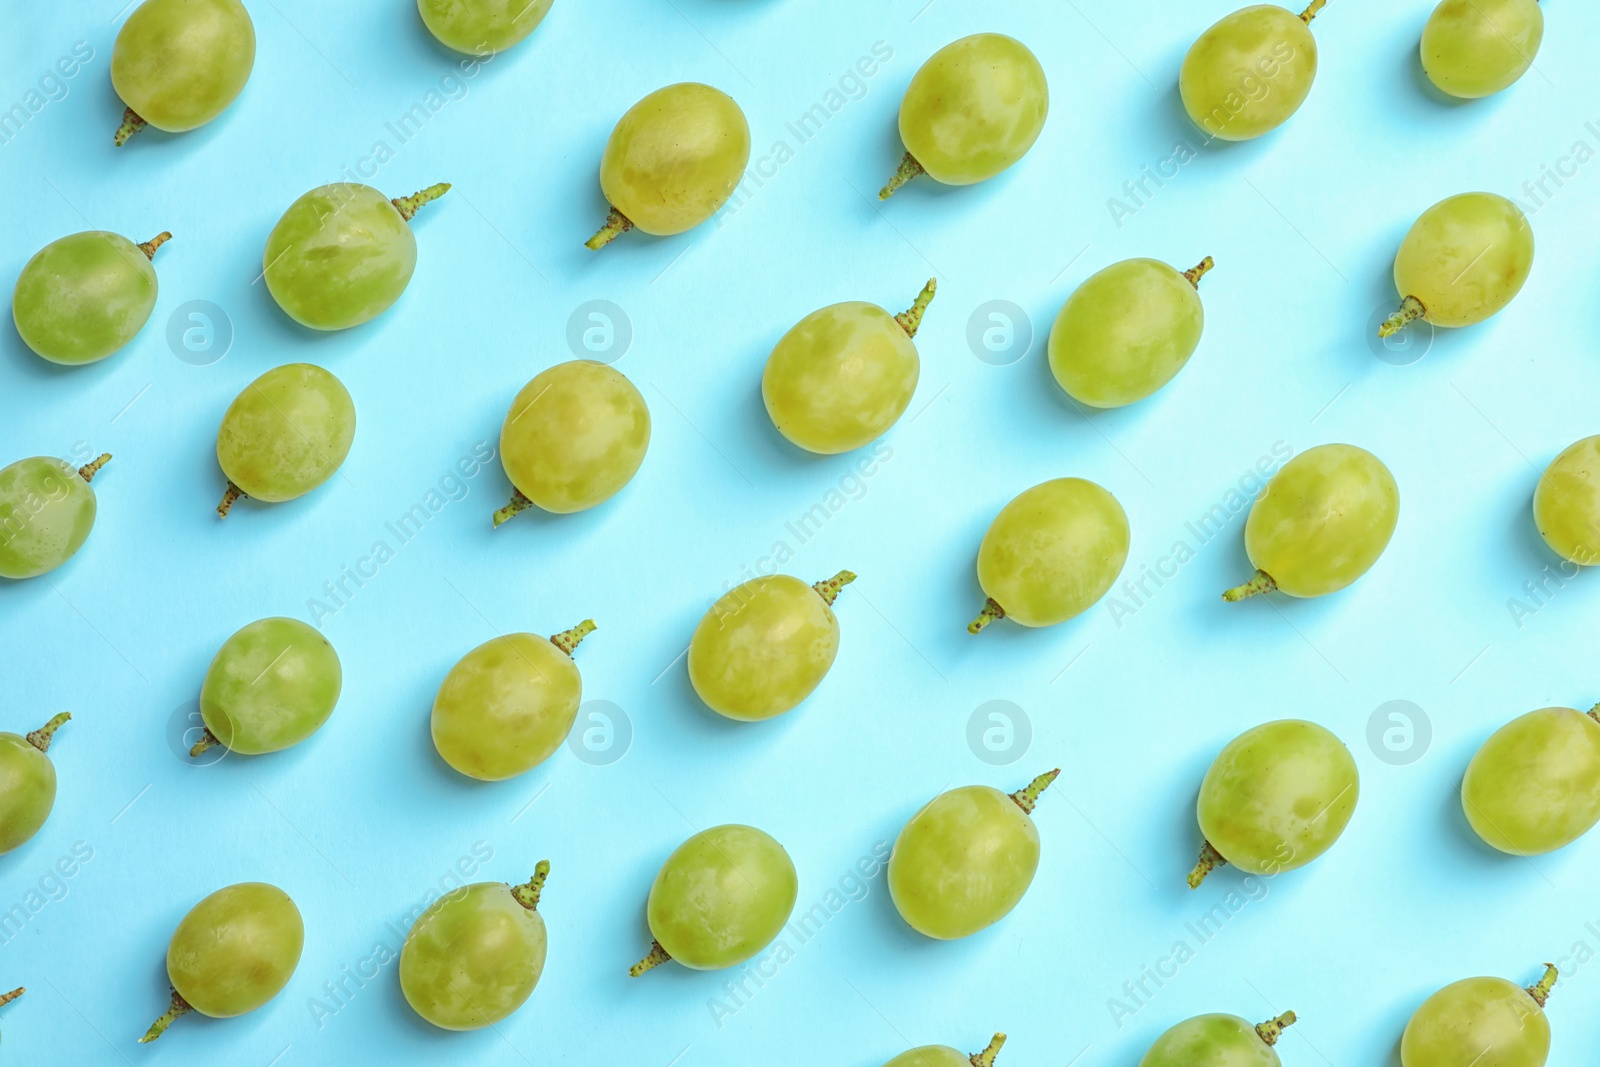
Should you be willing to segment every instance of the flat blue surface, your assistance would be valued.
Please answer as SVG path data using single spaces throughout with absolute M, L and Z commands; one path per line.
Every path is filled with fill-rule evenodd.
M 1600 1041 L 1600 840 L 1531 862 L 1494 855 L 1469 833 L 1455 796 L 1465 761 L 1493 728 L 1530 708 L 1596 701 L 1594 574 L 1510 606 L 1556 569 L 1528 514 L 1537 474 L 1562 448 L 1597 431 L 1600 31 L 1585 5 L 1553 0 L 1539 65 L 1508 93 L 1472 105 L 1444 101 L 1420 75 L 1415 43 L 1432 4 L 1333 2 L 1314 24 L 1323 65 L 1311 99 L 1287 127 L 1252 144 L 1202 149 L 1175 96 L 1183 51 L 1234 0 L 932 0 L 561 0 L 529 41 L 466 76 L 403 1 L 249 0 L 260 42 L 255 75 L 234 108 L 199 132 L 110 143 L 121 112 L 107 76 L 118 3 L 7 5 L 0 107 L 22 102 L 80 41 L 94 55 L 0 146 L 7 202 L 0 280 L 50 240 L 84 228 L 177 235 L 157 259 L 162 296 L 131 347 L 87 369 L 49 367 L 0 330 L 0 456 L 116 454 L 97 482 L 101 517 L 84 551 L 46 579 L 0 585 L 0 713 L 8 730 L 74 711 L 52 750 L 61 792 L 45 830 L 0 864 L 0 984 L 30 991 L 0 1013 L 4 1062 L 216 1064 L 879 1064 L 913 1044 L 980 1048 L 994 1029 L 1011 1034 L 1001 1064 L 1133 1066 L 1159 1032 L 1192 1013 L 1301 1014 L 1279 1049 L 1290 1066 L 1392 1064 L 1407 1016 L 1438 985 L 1479 973 L 1532 982 L 1546 959 L 1565 968 L 1550 1009 L 1557 1066 L 1591 1063 Z M 510 490 L 497 462 L 452 481 L 533 374 L 569 357 L 568 318 L 591 299 L 623 308 L 632 342 L 619 364 L 650 403 L 656 434 L 638 479 L 607 506 L 576 516 L 488 522 Z M 1331 440 L 1358 443 L 1385 459 L 1403 489 L 1399 533 L 1365 581 L 1323 601 L 1222 604 L 1217 592 L 1248 575 L 1240 511 L 1207 540 L 1187 524 L 1256 490 L 1256 463 Z M 1344 840 L 1314 866 L 1263 884 L 1224 870 L 1193 894 L 1183 884 L 1199 841 L 1191 807 L 1208 761 L 1237 732 L 1284 715 L 1327 723 L 1356 753 L 1365 793 Z M 490 786 L 461 779 L 435 756 L 426 728 L 433 693 L 456 658 L 499 631 L 554 632 L 592 615 L 601 627 L 577 653 L 589 698 L 623 708 L 632 744 L 620 759 L 565 750 L 523 778 Z M 924 379 L 865 474 L 857 456 L 805 457 L 776 437 L 758 398 L 764 356 L 795 319 L 840 299 L 904 306 L 932 274 L 940 289 L 919 336 Z M 924 940 L 899 921 L 871 858 L 927 798 L 959 783 L 1015 787 L 1052 765 L 1064 772 L 1038 808 L 1044 859 L 1031 893 L 999 927 L 952 945 Z M 691 78 L 727 89 L 750 116 L 758 179 L 713 223 L 671 240 L 629 234 L 599 255 L 580 247 L 606 210 L 594 174 L 610 126 L 646 91 Z M 731 820 L 763 826 L 792 852 L 815 933 L 741 972 L 624 974 L 650 943 L 642 907 L 657 866 L 691 830 Z M 307 188 L 352 175 L 396 196 L 444 179 L 456 188 L 417 219 L 420 267 L 404 300 L 372 325 L 326 337 L 295 327 L 256 280 L 267 231 Z M 874 193 L 899 160 L 896 106 L 915 68 L 940 45 L 980 29 L 1009 32 L 1034 48 L 1051 79 L 1053 112 L 1032 154 L 1002 178 L 964 190 L 918 182 L 881 207 Z M 445 1034 L 410 1013 L 390 962 L 411 910 L 455 876 L 519 882 L 548 857 L 549 968 L 531 1001 L 494 1030 Z M 986 524 L 1022 488 L 1060 475 L 1087 476 L 1118 494 L 1134 530 L 1126 578 L 1165 574 L 1059 628 L 963 630 L 982 600 L 971 565 Z M 1088 417 L 1059 397 L 1042 356 L 1050 322 L 1075 285 L 1110 261 L 1146 254 L 1186 267 L 1208 253 L 1205 337 L 1188 370 L 1148 403 Z M 862 576 L 838 601 L 843 647 L 831 675 L 803 709 L 762 727 L 723 722 L 697 705 L 679 654 L 714 597 L 773 563 L 810 581 L 849 566 Z M 1369 341 L 1401 235 L 1430 203 L 1473 188 L 1516 196 L 1532 216 L 1539 253 L 1530 283 L 1507 311 L 1483 326 L 1436 336 L 1420 363 L 1379 359 Z M 346 690 L 330 723 L 298 749 L 195 768 L 174 749 L 212 654 L 239 625 L 278 614 L 317 619 L 343 660 Z M 164 947 L 179 917 L 209 891 L 243 879 L 280 884 L 304 911 L 306 951 L 291 984 L 269 1007 L 232 1021 L 185 1018 L 153 1047 L 133 1043 L 165 1003 Z M 241 505 L 219 524 L 214 432 L 232 396 L 265 369 L 296 360 L 328 366 L 353 392 L 361 423 L 341 478 L 286 506 Z M 1032 350 L 1007 366 L 974 357 L 968 320 L 996 299 L 1031 317 Z M 1396 766 L 1368 743 L 1369 720 L 1390 700 L 1414 701 L 1432 722 L 1422 758 Z M 994 767 L 968 747 L 969 719 L 996 699 L 1023 709 L 1030 745 Z M 225 358 L 203 367 L 174 356 L 193 300 L 217 304 L 233 333 Z M 386 526 L 436 491 L 437 511 L 403 544 Z M 803 141 L 791 126 L 816 103 L 829 116 Z M 422 104 L 405 140 L 393 124 Z

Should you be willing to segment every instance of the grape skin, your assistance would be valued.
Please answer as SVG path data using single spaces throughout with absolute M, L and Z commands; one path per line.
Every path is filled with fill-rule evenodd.
M 46 756 L 55 731 L 72 716 L 62 712 L 43 727 L 24 736 L 8 732 L 0 732 L 0 855 L 11 852 L 33 838 L 46 822 L 52 810 L 57 790 L 57 777 L 52 761 Z
M 236 492 L 265 502 L 281 502 L 299 497 L 324 483 L 338 470 L 349 452 L 357 424 L 353 401 L 342 383 L 328 371 L 310 364 L 290 364 L 268 371 L 244 389 L 227 409 L 218 432 L 217 455 L 222 470 L 230 482 L 230 496 L 218 510 L 225 516 Z
M 1535 249 L 1532 228 L 1515 203 L 1493 193 L 1475 192 L 1455 195 L 1432 206 L 1419 217 L 1402 242 L 1394 264 L 1395 285 L 1402 298 L 1402 308 L 1379 328 L 1384 338 L 1419 317 L 1437 326 L 1460 327 L 1480 323 L 1502 310 L 1520 292 L 1531 271 Z
M 1309 19 L 1322 4 L 1319 0 L 1301 17 L 1270 3 L 1236 10 L 1206 30 L 1189 50 L 1180 69 L 1179 88 L 1186 111 L 1198 129 L 1213 138 L 1226 141 L 1241 141 L 1256 138 L 1280 126 L 1298 110 L 1311 90 L 1318 68 L 1317 44 L 1309 29 Z
M 1551 707 L 1525 714 L 1501 728 L 1487 740 L 1469 763 L 1461 789 L 1462 806 L 1472 828 L 1490 846 L 1513 855 L 1540 855 L 1564 847 L 1589 831 L 1600 819 L 1600 721 L 1571 708 Z
M 902 1053 L 886 1063 L 883 1067 L 993 1067 L 997 1056 L 1006 1039 L 1006 1034 L 996 1033 L 986 1050 L 969 1056 L 950 1046 L 923 1046 Z
M 113 88 L 131 112 L 118 134 L 118 146 L 146 123 L 169 132 L 188 131 L 211 121 L 232 103 L 247 82 L 254 64 L 256 43 L 253 24 L 245 7 L 236 0 L 147 0 L 132 13 L 117 36 L 110 65 Z
M 1542 1004 L 1556 978 L 1555 967 L 1547 967 L 1546 976 L 1539 985 L 1526 990 L 1505 979 L 1490 977 L 1470 978 L 1450 984 L 1429 997 L 1411 1017 L 1401 1039 L 1402 1067 L 1486 1067 L 1545 1067 L 1550 1049 L 1551 1031 Z
M 1562 452 L 1541 475 L 1534 496 L 1533 511 L 1537 528 L 1548 545 L 1563 558 L 1583 566 L 1600 565 L 1600 434 L 1575 443 Z
M 89 483 L 96 471 L 112 457 L 108 454 L 81 468 L 52 457 L 36 457 L 20 460 L 0 470 L 0 576 L 16 580 L 36 577 L 56 569 L 73 556 L 87 540 L 97 515 L 97 498 Z
M 201 714 L 210 736 L 233 752 L 252 756 L 278 751 L 302 742 L 322 727 L 334 711 L 342 688 L 342 668 L 334 648 L 316 629 L 296 619 L 275 616 L 250 623 L 229 637 L 213 658 L 203 682 L 200 698 Z M 203 741 L 192 754 L 197 755 L 210 746 Z
M 444 45 L 464 54 L 484 56 L 504 51 L 526 38 L 538 26 L 550 9 L 553 0 L 418 0 L 419 12 L 429 31 Z
M 160 286 L 151 262 L 155 252 L 171 235 L 166 232 L 140 246 L 110 231 L 86 231 L 58 239 L 36 253 L 20 273 L 13 295 L 13 317 L 20 337 L 38 356 L 58 364 L 81 365 L 99 361 L 119 351 L 141 331 L 154 307 Z
M 1296 1022 L 1294 1013 L 1290 1012 L 1274 1020 L 1257 1026 L 1238 1016 L 1226 1014 L 1210 1014 L 1193 1017 L 1177 1024 L 1162 1034 L 1141 1059 L 1138 1067 L 1282 1067 L 1274 1046 L 1283 1028 Z
M 1441 0 L 1424 27 L 1420 47 L 1422 66 L 1435 86 L 1451 96 L 1469 99 L 1481 98 L 1502 91 L 1520 79 L 1536 59 L 1544 31 L 1544 18 L 1538 0 Z

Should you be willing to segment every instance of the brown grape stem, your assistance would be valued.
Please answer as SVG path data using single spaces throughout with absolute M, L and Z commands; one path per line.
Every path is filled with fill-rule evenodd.
M 522 511 L 532 506 L 532 502 L 519 490 L 514 490 L 510 500 L 508 504 L 494 513 L 493 520 L 494 528 L 498 527 Z
M 591 250 L 598 250 L 622 234 L 634 228 L 634 223 L 614 207 L 611 207 L 606 220 L 602 227 L 590 238 L 585 242 L 585 246 Z
M 1278 588 L 1276 581 L 1264 571 L 1258 570 L 1253 578 L 1246 583 L 1228 590 L 1221 595 L 1224 600 L 1231 603 L 1236 602 L 1273 591 Z
M 125 107 L 122 122 L 114 136 L 114 146 L 121 147 L 135 134 L 145 128 L 147 122 L 129 107 Z
M 517 902 L 530 911 L 536 911 L 542 891 L 550 870 L 550 863 L 546 860 L 541 860 L 536 865 L 534 873 L 529 882 L 511 888 L 511 894 Z
M 411 221 L 422 207 L 440 198 L 452 188 L 451 183 L 438 183 L 407 197 L 395 198 L 391 201 L 404 220 Z
M 997 1056 L 1007 1039 L 1006 1034 L 997 1032 L 987 1047 L 982 1051 L 971 1055 L 968 1060 L 973 1067 L 993 1067 Z
M 814 583 L 813 588 L 828 606 L 832 606 L 843 587 L 857 580 L 857 575 L 849 570 L 842 570 L 830 579 Z
M 192 759 L 198 757 L 213 747 L 223 744 L 208 728 L 203 728 L 204 732 L 201 740 L 191 747 L 189 754 Z
M 171 995 L 170 1005 L 167 1011 L 152 1024 L 144 1036 L 139 1039 L 139 1043 L 149 1043 L 159 1038 L 176 1019 L 194 1010 L 190 1004 L 174 989 Z
M 904 155 L 897 170 L 886 185 L 880 190 L 879 199 L 886 200 L 909 181 L 927 172 L 908 150 Z
M 1546 970 L 1542 978 L 1536 985 L 1527 987 L 1526 991 L 1541 1009 L 1544 1008 L 1552 990 L 1559 976 L 1558 970 L 1553 964 L 1545 963 Z
M 969 634 L 977 634 L 993 622 L 1006 617 L 1006 613 L 1003 607 L 990 596 L 979 615 L 968 625 L 967 630 Z
M 913 303 L 911 307 L 895 316 L 896 321 L 906 333 L 908 337 L 914 339 L 924 314 L 935 295 L 936 287 L 936 278 L 930 278 Z
M 8 1004 L 23 995 L 26 991 L 25 987 L 19 987 L 11 991 L 0 996 L 0 1007 Z
M 1214 267 L 1214 259 L 1207 255 L 1194 267 L 1182 273 L 1183 277 L 1198 290 L 1200 279 Z
M 1043 792 L 1060 774 L 1059 767 L 1038 776 L 1023 789 L 1010 795 L 1012 800 L 1027 814 L 1032 814 L 1036 806 L 1039 797 Z
M 1412 322 L 1425 316 L 1426 308 L 1418 298 L 1407 294 L 1402 300 L 1400 308 L 1380 325 L 1378 332 L 1379 338 L 1388 338 Z
M 108 462 L 113 458 L 111 453 L 103 453 L 94 460 L 78 469 L 79 476 L 87 482 L 91 482 L 96 473 Z
M 136 246 L 152 261 L 154 258 L 156 251 L 172 238 L 171 231 L 164 231 L 153 238 Z
M 224 519 L 228 516 L 234 504 L 237 500 L 248 497 L 239 487 L 229 480 L 223 497 L 216 509 L 218 517 Z
M 63 712 L 58 714 L 42 727 L 27 734 L 25 739 L 42 754 L 48 752 L 55 732 L 73 717 L 70 712 Z
M 551 643 L 570 657 L 575 649 L 587 635 L 595 631 L 596 625 L 592 619 L 586 619 L 574 627 L 555 635 L 550 638 Z
M 1187 878 L 1188 884 L 1191 889 L 1198 889 L 1210 873 L 1217 867 L 1226 865 L 1227 861 L 1208 840 L 1203 842 L 1197 863 Z
M 1588 714 L 1598 722 L 1600 722 L 1600 704 L 1597 704 Z
M 1272 1020 L 1259 1024 L 1255 1028 L 1256 1032 L 1264 1044 L 1270 1047 L 1276 1044 L 1283 1031 L 1297 1021 L 1296 1013 L 1289 1011 Z
M 1323 8 L 1326 4 L 1328 0 L 1311 0 L 1308 7 L 1299 16 L 1302 21 L 1309 24 Z
M 629 968 L 629 977 L 638 977 L 650 970 L 670 960 L 670 956 L 658 941 L 653 940 L 651 949 L 644 959 Z

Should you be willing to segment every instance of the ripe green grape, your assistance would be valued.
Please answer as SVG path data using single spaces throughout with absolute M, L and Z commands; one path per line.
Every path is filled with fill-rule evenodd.
M 1300 16 L 1274 4 L 1252 5 L 1229 14 L 1206 30 L 1189 50 L 1180 68 L 1179 87 L 1184 106 L 1192 122 L 1209 137 L 1226 141 L 1248 141 L 1276 129 L 1298 110 L 1311 90 L 1318 68 L 1317 46 L 1308 26 L 1327 0 L 1313 0 Z
M 1422 35 L 1420 49 L 1422 65 L 1431 81 L 1443 92 L 1459 98 L 1480 98 L 1499 92 L 1517 81 L 1531 67 L 1542 41 L 1544 21 L 1538 0 L 1442 0 L 1429 18 Z
M 574 649 L 596 626 L 590 619 L 548 639 L 525 633 L 502 635 L 474 648 L 450 670 L 440 688 L 432 709 L 431 734 L 438 753 L 451 767 L 463 774 L 483 781 L 498 781 L 518 776 L 548 759 L 565 741 L 575 721 L 582 694 L 581 676 L 571 656 Z
M 748 960 L 770 944 L 788 920 L 798 896 L 798 880 L 792 861 L 781 845 L 766 833 L 748 826 L 733 824 L 714 827 L 693 835 L 668 858 L 653 883 L 648 899 L 647 919 L 654 941 L 650 953 L 628 971 L 634 978 L 670 959 L 696 970 L 724 969 Z
M 1039 835 L 1031 816 L 1040 793 L 1060 774 L 1055 769 L 1033 780 L 1025 789 L 1009 795 L 987 786 L 967 786 L 941 793 L 916 813 L 899 834 L 888 864 L 888 883 L 895 906 L 906 922 L 920 933 L 943 941 L 964 937 L 988 927 L 1008 915 L 1029 888 L 1040 859 Z
M 345 329 L 368 322 L 391 307 L 406 290 L 416 268 L 417 244 L 410 223 L 421 207 L 443 196 L 452 186 L 442 182 L 404 198 L 390 199 L 369 186 L 351 183 L 334 183 L 311 190 L 293 203 L 271 231 L 263 257 L 265 281 L 274 299 L 293 320 L 309 328 L 325 331 Z
M 459 52 L 482 56 L 504 51 L 526 38 L 541 22 L 551 7 L 553 0 L 417 0 L 420 14 L 429 31 L 444 45 Z
M 1078 478 L 1060 478 L 1029 488 L 1005 506 L 990 526 L 979 548 L 976 573 L 988 602 L 967 630 L 974 635 L 996 619 L 1009 617 L 1028 628 L 1053 625 L 1075 617 L 1099 601 L 1119 576 L 1128 555 L 1130 533 L 1126 514 L 1114 496 L 1097 484 Z
M 268 502 L 281 502 L 299 497 L 326 482 L 339 468 L 348 454 L 357 425 L 353 401 L 342 383 L 332 373 L 311 364 L 290 364 L 270 370 L 246 387 L 227 409 L 218 432 L 216 455 L 229 484 L 217 514 L 224 519 L 240 496 Z
M 941 48 L 922 65 L 911 80 L 899 111 L 899 133 L 907 151 L 898 170 L 878 195 L 884 200 L 913 178 L 923 173 L 946 185 L 966 186 L 992 178 L 1022 159 L 1037 139 L 1048 115 L 1049 97 L 1044 70 L 1030 49 L 1015 39 L 994 32 L 967 36 Z
M 1394 266 L 1395 285 L 1402 298 L 1401 307 L 1379 327 L 1379 337 L 1388 337 L 1419 317 L 1436 326 L 1459 327 L 1480 323 L 1500 311 L 1517 295 L 1531 272 L 1535 248 L 1531 225 L 1515 203 L 1494 193 L 1477 192 L 1454 195 L 1432 206 L 1420 216 L 1402 241 Z
M 910 309 L 895 316 L 875 304 L 857 301 L 834 304 L 807 315 L 784 335 L 769 357 L 762 379 L 763 400 L 775 427 L 787 440 L 812 453 L 837 454 L 867 445 L 891 427 L 905 411 L 915 391 L 921 366 L 914 339 L 924 312 L 934 295 L 937 282 L 931 278 Z
M 515 489 L 510 503 L 494 515 L 495 527 L 533 504 L 549 512 L 561 514 L 587 510 L 611 498 L 631 481 L 643 461 L 651 436 L 651 417 L 641 393 L 624 375 L 603 363 L 576 359 L 550 368 L 533 378 L 515 397 L 504 422 L 500 440 L 502 464 Z
M 253 23 L 240 0 L 146 0 L 131 14 L 116 38 L 111 63 L 111 81 L 117 94 L 127 106 L 114 143 L 119 146 L 148 124 L 169 132 L 188 131 L 210 122 L 231 104 L 244 87 L 252 71 L 256 45 Z
M 146 324 L 156 302 L 159 281 L 151 263 L 156 252 L 172 236 L 168 231 L 138 245 L 117 234 L 104 231 L 86 231 L 56 240 L 35 254 L 22 270 L 13 293 L 13 316 L 19 335 L 36 354 L 57 364 L 81 365 L 104 359 L 128 344 Z
M 80 468 L 53 457 L 33 457 L 15 462 L 0 470 L 0 578 L 27 579 L 55 570 L 78 551 L 91 532 L 97 512 L 97 498 L 89 484 L 98 470 L 113 457 L 108 452 Z
M 1154 259 L 1130 259 L 1108 266 L 1085 281 L 1068 299 L 1051 330 L 1048 357 L 1055 379 L 1072 398 L 1096 408 L 1122 407 L 1153 394 L 1182 370 L 1199 343 L 1205 315 L 1198 294 L 1198 281 L 1215 264 L 1209 256 L 1184 273 Z
M 455 890 L 434 902 L 414 923 L 402 947 L 399 965 L 400 986 L 411 1008 L 435 1026 L 454 1031 L 476 1030 L 507 1018 L 529 998 L 543 973 L 547 949 L 547 926 L 536 909 L 551 865 L 542 859 L 529 882 L 514 887 L 502 882 L 478 882 Z
M 196 757 L 218 743 L 235 753 L 255 755 L 278 751 L 300 743 L 321 728 L 335 709 L 342 687 L 342 668 L 334 648 L 315 628 L 292 618 L 276 617 L 255 621 L 234 633 L 215 654 L 201 688 L 200 709 L 207 732 L 190 751 Z
M 1463 809 L 1471 826 L 1486 843 L 1501 851 L 1515 855 L 1540 855 L 1571 844 L 1600 820 L 1600 708 L 1588 715 L 1565 707 L 1551 707 L 1525 714 L 1502 727 L 1488 739 L 1469 764 L 1461 789 Z
M 1138 1067 L 1280 1067 L 1281 1061 L 1274 1048 L 1284 1029 L 1296 1022 L 1295 1012 L 1287 1012 L 1275 1019 L 1261 1024 L 1251 1024 L 1244 1018 L 1226 1014 L 1208 1014 L 1191 1018 L 1172 1027 L 1162 1034 L 1141 1059 Z
M 1549 546 L 1565 559 L 1583 566 L 1600 565 L 1600 436 L 1592 436 L 1570 446 L 1553 461 L 1540 478 L 1534 496 L 1534 518 L 1540 533 Z
M 851 571 L 841 571 L 832 579 L 810 585 L 788 575 L 761 576 L 739 586 L 720 597 L 696 627 L 687 656 L 689 676 L 698 695 L 713 711 L 732 719 L 747 721 L 768 720 L 797 706 L 808 697 L 830 670 L 839 648 L 839 626 L 831 605 L 842 588 L 857 578 Z
M 139 1043 L 157 1040 L 178 1017 L 193 1011 L 212 1018 L 231 1018 L 255 1010 L 274 998 L 293 976 L 305 942 L 302 915 L 284 890 L 265 883 L 248 882 L 224 887 L 202 900 L 180 921 L 167 950 L 167 969 L 173 992 L 169 1008 L 149 1029 Z
M 1253 506 L 1246 523 L 1245 544 L 1256 575 L 1250 581 L 1222 594 L 1230 603 L 1277 589 L 1298 599 L 1320 596 L 1346 588 L 1367 572 L 1386 549 L 1399 519 L 1398 487 L 1386 466 L 1371 453 L 1352 445 L 1330 444 L 1314 447 L 1293 458 L 1275 474 Z
M 46 725 L 23 736 L 8 732 L 0 732 L 0 854 L 8 853 L 30 840 L 44 824 L 52 810 L 57 788 L 56 772 L 47 754 L 55 731 L 72 717 L 70 713 L 62 712 L 51 719 Z
M 600 185 L 611 210 L 604 225 L 585 245 L 595 251 L 632 228 L 657 236 L 676 235 L 699 225 L 720 209 L 743 179 L 750 153 L 750 132 L 744 113 L 730 96 L 710 86 L 686 81 L 659 89 L 640 100 L 618 121 L 605 146 L 600 169 Z
M 1228 743 L 1204 776 L 1197 805 L 1198 822 L 1205 839 L 1199 862 L 1187 879 L 1195 889 L 1215 867 L 1227 862 L 1250 874 L 1270 875 L 1296 869 L 1318 858 L 1336 843 L 1353 815 L 1359 796 L 1359 773 L 1349 750 L 1335 735 L 1319 725 L 1301 720 L 1279 720 L 1255 727 Z
M 949 1046 L 923 1046 L 903 1053 L 886 1063 L 883 1067 L 993 1067 L 997 1056 L 1006 1040 L 1005 1033 L 996 1033 L 987 1048 L 980 1052 L 967 1055 Z
M 1537 985 L 1524 989 L 1507 980 L 1491 977 L 1470 978 L 1448 985 L 1425 1000 L 1407 1024 L 1401 1043 L 1401 1060 L 1404 1067 L 1545 1067 L 1549 1053 L 1552 1033 L 1543 1008 L 1558 977 L 1557 968 L 1546 963 L 1546 973 Z

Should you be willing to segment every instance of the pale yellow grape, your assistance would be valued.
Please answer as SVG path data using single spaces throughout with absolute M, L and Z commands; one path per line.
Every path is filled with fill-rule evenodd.
M 1543 473 L 1535 491 L 1533 508 L 1536 525 L 1547 544 L 1565 559 L 1583 566 L 1600 565 L 1600 434 L 1575 443 L 1562 452 Z
M 993 1067 L 999 1052 L 1006 1040 L 1005 1033 L 996 1033 L 988 1046 L 982 1051 L 969 1055 L 949 1046 L 924 1046 L 902 1053 L 886 1063 L 883 1067 Z
M 36 577 L 60 567 L 80 549 L 92 530 L 97 512 L 97 496 L 89 484 L 99 469 L 113 457 L 108 453 L 81 467 L 53 457 L 33 457 L 17 461 L 0 470 L 0 578 L 21 579 Z
M 0 731 L 0 856 L 28 842 L 42 827 L 51 813 L 57 790 L 57 778 L 54 766 L 47 754 L 55 731 L 73 717 L 66 711 L 55 716 L 45 725 L 24 735 Z
M 1537 985 L 1525 989 L 1496 976 L 1471 978 L 1448 985 L 1431 996 L 1417 1009 L 1405 1028 L 1400 1047 L 1402 1067 L 1545 1067 L 1551 1047 L 1551 1029 L 1543 1008 L 1558 976 L 1556 968 L 1547 964 L 1545 975 Z
M 166 232 L 138 245 L 117 234 L 104 231 L 87 231 L 58 239 L 36 253 L 22 270 L 13 294 L 13 317 L 19 334 L 33 352 L 55 364 L 80 365 L 102 360 L 128 344 L 144 326 L 155 306 L 159 282 L 151 263 L 157 250 L 172 236 Z
M 1542 41 L 1545 20 L 1538 0 L 1441 0 L 1424 27 L 1420 48 L 1422 65 L 1431 81 L 1443 92 L 1459 98 L 1480 98 L 1499 92 L 1517 81 L 1532 66 Z
M 1300 108 L 1312 88 L 1318 65 L 1317 46 L 1308 24 L 1326 0 L 1315 0 L 1299 17 L 1283 7 L 1270 4 L 1250 6 L 1229 14 L 1205 31 L 1187 53 L 1180 70 L 1179 87 L 1185 109 L 1196 126 L 1211 137 L 1231 142 L 1256 138 L 1280 126 Z
M 1462 807 L 1474 831 L 1490 846 L 1512 855 L 1538 855 L 1564 847 L 1588 832 L 1600 819 L 1600 720 L 1572 708 L 1551 707 L 1525 714 L 1499 729 L 1485 742 L 1469 764 L 1461 788 Z
M 1401 308 L 1380 326 L 1379 335 L 1385 338 L 1420 317 L 1436 326 L 1459 327 L 1480 323 L 1503 309 L 1521 290 L 1531 271 L 1535 251 L 1532 227 L 1514 202 L 1493 193 L 1475 192 L 1454 195 L 1430 207 L 1413 225 L 1402 242 L 1394 267 L 1395 285 L 1402 298 Z
M 531 34 L 549 11 L 553 0 L 418 0 L 419 11 L 427 28 L 441 43 L 459 52 L 474 55 L 488 55 L 506 50 Z
M 1138 1067 L 1281 1067 L 1281 1061 L 1274 1048 L 1284 1029 L 1297 1021 L 1294 1012 L 1288 1012 L 1266 1023 L 1254 1024 L 1239 1016 L 1223 1014 L 1200 1015 L 1183 1021 L 1164 1032 L 1140 1060 Z
M 299 497 L 324 483 L 339 469 L 348 453 L 357 427 L 353 401 L 342 383 L 332 373 L 311 364 L 289 364 L 266 372 L 243 390 L 226 411 L 217 438 L 217 457 L 230 486 L 217 512 L 224 518 L 240 495 L 267 502 L 281 502 Z
M 256 46 L 254 27 L 247 9 L 237 0 L 145 0 L 129 17 L 117 35 L 111 59 L 111 78 L 114 89 L 127 106 L 114 142 L 119 146 L 147 124 L 168 132 L 188 131 L 211 121 L 227 108 L 242 90 L 252 71 Z

